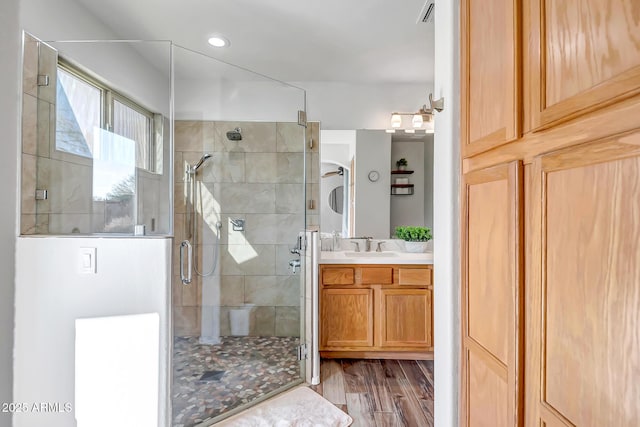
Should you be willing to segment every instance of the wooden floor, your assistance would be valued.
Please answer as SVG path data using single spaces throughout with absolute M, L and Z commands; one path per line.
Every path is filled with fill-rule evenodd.
M 321 385 L 311 387 L 317 392 L 346 412 L 355 420 L 351 427 L 422 427 L 433 426 L 433 361 L 391 360 L 326 359 L 321 361 Z

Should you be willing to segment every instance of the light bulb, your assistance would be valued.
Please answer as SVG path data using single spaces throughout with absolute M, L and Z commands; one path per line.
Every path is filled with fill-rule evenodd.
M 391 124 L 392 128 L 397 128 L 401 127 L 402 123 L 402 119 L 400 115 L 401 114 L 393 113 L 391 117 Z
M 412 120 L 412 124 L 414 128 L 419 128 L 421 127 L 423 123 L 423 119 L 421 114 L 414 114 Z

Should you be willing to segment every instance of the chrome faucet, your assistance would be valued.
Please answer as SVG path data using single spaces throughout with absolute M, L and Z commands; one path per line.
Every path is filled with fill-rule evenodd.
M 382 252 L 381 246 L 387 242 L 384 241 L 381 241 L 377 242 L 377 247 L 376 252 Z
M 371 250 L 371 244 L 373 237 L 352 237 L 349 239 L 361 239 L 366 240 L 365 244 L 365 248 L 366 252 L 370 252 Z M 356 245 L 356 252 L 359 252 L 360 250 L 359 246 L 359 242 L 352 241 L 350 242 Z

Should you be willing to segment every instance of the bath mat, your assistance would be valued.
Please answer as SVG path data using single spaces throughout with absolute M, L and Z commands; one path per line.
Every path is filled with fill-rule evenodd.
M 307 387 L 303 386 L 286 392 L 245 411 L 216 424 L 216 427 L 319 427 L 349 427 L 353 421 L 351 417 L 340 410 L 327 400 Z

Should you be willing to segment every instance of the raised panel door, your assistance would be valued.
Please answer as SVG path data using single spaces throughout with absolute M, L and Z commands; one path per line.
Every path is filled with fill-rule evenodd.
M 565 0 L 561 1 L 533 0 L 525 3 L 527 7 L 524 11 L 524 27 L 528 49 L 525 53 L 525 93 L 526 111 L 525 130 L 533 130 L 546 127 L 567 120 L 640 93 L 640 10 L 637 0 Z
M 640 184 L 640 132 L 599 142 L 587 144 L 536 158 L 529 178 L 533 192 L 531 199 L 532 222 L 531 245 L 541 248 L 540 255 L 530 259 L 532 274 L 527 283 L 527 306 L 532 307 L 527 320 L 528 352 L 533 356 L 527 359 L 528 402 L 533 408 L 528 413 L 529 425 L 640 426 L 640 386 L 640 341 L 638 331 L 640 305 Z
M 381 330 L 380 347 L 417 347 L 428 348 L 432 346 L 432 309 L 431 305 L 432 291 L 425 289 L 381 289 L 380 294 L 382 307 L 380 312 L 381 320 Z
M 332 347 L 366 347 L 373 346 L 373 289 L 322 289 L 321 294 L 321 326 L 320 337 L 322 350 Z
M 520 215 L 522 210 L 522 171 L 519 161 L 473 172 L 464 176 L 464 184 L 462 314 L 462 359 L 461 426 L 518 426 L 523 413 L 521 402 L 522 390 L 522 369 L 520 361 L 522 355 L 521 288 L 521 264 L 522 260 Z
M 461 117 L 462 149 L 463 157 L 468 157 L 511 141 L 519 136 L 519 92 L 519 24 L 520 0 L 461 0 L 462 17 L 461 24 L 461 87 L 462 101 Z

